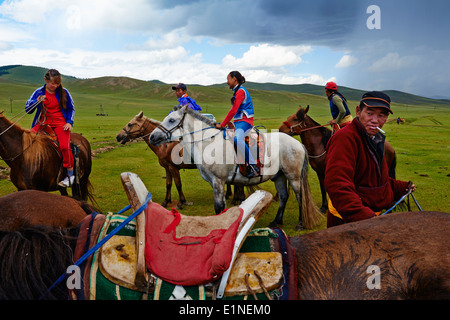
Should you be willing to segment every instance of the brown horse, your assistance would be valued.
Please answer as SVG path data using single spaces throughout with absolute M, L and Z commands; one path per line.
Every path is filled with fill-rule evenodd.
M 296 268 L 297 287 L 288 289 L 296 290 L 298 299 L 450 299 L 450 257 L 448 253 L 450 214 L 441 212 L 408 212 L 391 214 L 327 229 L 291 238 L 290 245 L 294 248 L 297 262 L 292 267 Z M 50 292 L 47 290 L 59 276 L 65 273 L 68 266 L 73 264 L 71 243 L 67 237 L 68 233 L 58 229 L 37 226 L 11 232 L 0 232 L 0 299 L 36 299 L 45 294 L 45 299 L 68 299 L 68 293 L 64 281 Z
M 52 141 L 47 135 L 32 132 L 22 128 L 18 125 L 9 121 L 1 112 L 0 114 L 0 157 L 10 168 L 10 180 L 16 186 L 19 191 L 30 189 L 45 191 L 54 191 L 59 190 L 62 195 L 68 195 L 66 188 L 58 187 L 58 182 L 64 177 L 65 171 L 62 165 L 62 157 Z M 75 174 L 79 176 L 79 183 L 74 183 L 72 187 L 72 195 L 85 200 L 89 199 L 94 201 L 91 191 L 92 187 L 89 180 L 92 165 L 91 150 L 88 140 L 81 135 L 76 133 L 71 133 L 71 142 L 79 148 L 79 165 L 75 167 Z
M 84 201 L 77 200 L 73 198 L 36 190 L 24 190 L 19 192 L 15 192 L 6 196 L 0 197 L 0 219 L 2 222 L 0 225 L 0 231 L 12 231 L 26 228 L 37 225 L 44 225 L 49 227 L 62 228 L 76 228 L 83 218 L 97 210 Z
M 158 158 L 159 164 L 166 170 L 166 195 L 164 200 L 161 204 L 164 208 L 171 203 L 171 195 L 172 181 L 174 181 L 179 195 L 179 201 L 176 208 L 180 209 L 188 203 L 183 192 L 180 174 L 180 169 L 197 169 L 196 164 L 187 164 L 183 162 L 179 164 L 174 163 L 172 159 L 172 152 L 179 142 L 170 142 L 157 146 L 150 144 L 148 137 L 160 124 L 159 121 L 146 117 L 142 111 L 137 115 L 131 119 L 117 135 L 116 140 L 121 143 L 124 144 L 129 141 L 140 138 L 144 139 L 151 150 L 155 153 Z M 243 187 L 235 186 L 235 192 L 233 200 L 233 205 L 245 199 Z M 231 188 L 228 186 L 227 192 L 228 196 L 231 195 Z
M 332 135 L 332 131 L 325 127 L 328 125 L 321 125 L 315 121 L 307 114 L 309 110 L 309 105 L 304 109 L 300 106 L 296 113 L 288 117 L 279 128 L 279 131 L 288 134 L 292 136 L 299 135 L 308 152 L 309 162 L 312 168 L 315 170 L 319 180 L 322 198 L 322 204 L 320 210 L 323 213 L 327 211 L 328 207 L 327 197 L 324 185 L 324 181 L 326 165 L 326 146 Z M 385 144 L 385 156 L 389 169 L 389 175 L 393 178 L 395 178 L 396 157 L 394 149 L 387 141 Z

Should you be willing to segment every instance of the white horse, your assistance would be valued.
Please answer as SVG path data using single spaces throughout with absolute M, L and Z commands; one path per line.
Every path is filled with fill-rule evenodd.
M 277 214 L 270 226 L 283 225 L 283 215 L 289 195 L 287 184 L 287 180 L 296 196 L 299 206 L 299 221 L 296 227 L 297 231 L 304 228 L 311 229 L 320 222 L 320 214 L 312 199 L 307 176 L 308 166 L 308 156 L 305 147 L 297 140 L 283 133 L 275 132 L 265 134 L 264 158 L 260 159 L 263 164 L 261 175 L 252 178 L 248 178 L 240 174 L 237 169 L 236 159 L 233 140 L 214 127 L 214 121 L 185 106 L 176 108 L 162 121 L 160 126 L 153 131 L 149 138 L 151 144 L 159 145 L 165 142 L 177 140 L 184 148 L 184 161 L 194 160 L 201 175 L 212 187 L 214 191 L 215 207 L 216 214 L 222 212 L 226 207 L 224 187 L 225 183 L 230 183 L 246 185 L 255 185 L 271 179 L 275 184 L 279 197 L 279 206 Z M 179 157 L 179 152 L 174 152 L 173 157 Z

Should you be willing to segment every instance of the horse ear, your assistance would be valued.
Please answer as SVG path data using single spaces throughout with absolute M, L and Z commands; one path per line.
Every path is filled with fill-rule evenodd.
M 173 109 L 173 111 L 176 111 L 180 108 L 178 106 L 174 106 Z
M 306 114 L 307 113 L 309 109 L 309 105 L 308 104 L 304 112 Z
M 142 118 L 143 116 L 143 111 L 140 111 L 139 115 L 138 113 L 138 118 Z

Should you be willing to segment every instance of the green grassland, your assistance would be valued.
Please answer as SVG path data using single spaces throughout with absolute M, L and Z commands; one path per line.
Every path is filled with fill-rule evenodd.
M 113 147 L 111 151 L 95 154 L 91 176 L 95 197 L 102 212 L 117 212 L 128 204 L 120 179 L 120 173 L 126 171 L 135 172 L 140 176 L 153 196 L 153 202 L 163 202 L 165 194 L 165 171 L 158 163 L 156 156 L 143 141 L 120 146 L 115 140 L 116 135 L 141 109 L 147 117 L 162 120 L 177 102 L 170 85 L 117 77 L 107 77 L 84 80 L 64 77 L 63 83 L 73 96 L 76 106 L 76 116 L 74 131 L 81 133 L 89 140 L 94 151 L 99 150 L 103 147 Z M 415 182 L 417 188 L 415 195 L 424 210 L 450 211 L 448 192 L 450 177 L 449 165 L 450 131 L 450 102 L 446 100 L 433 100 L 392 91 L 393 120 L 398 116 L 405 119 L 405 123 L 398 125 L 395 120 L 388 123 L 383 127 L 387 134 L 387 139 L 397 151 L 397 179 Z M 265 126 L 269 132 L 278 128 L 285 119 L 296 111 L 299 105 L 310 106 L 309 115 L 321 124 L 330 120 L 328 101 L 325 96 L 313 91 L 306 93 L 294 92 L 299 89 L 291 86 L 274 86 L 248 83 L 248 87 L 255 106 L 255 125 Z M 39 74 L 43 77 L 44 69 L 28 69 L 34 76 L 27 80 L 25 67 L 17 67 L 21 70 L 20 77 L 7 70 L 0 77 L 0 108 L 9 119 L 23 110 L 26 101 L 33 91 L 40 85 Z M 192 201 L 194 205 L 185 207 L 182 212 L 189 215 L 208 215 L 214 212 L 212 187 L 201 178 L 197 170 L 183 170 L 181 174 L 184 192 L 188 201 Z M 210 86 L 188 85 L 188 92 L 206 112 L 214 114 L 218 121 L 223 119 L 229 109 L 231 93 L 226 84 Z M 299 216 L 295 197 L 292 193 L 285 214 L 284 228 L 289 235 L 298 234 L 293 230 Z M 316 204 L 320 206 L 320 192 L 315 171 L 309 169 L 309 180 Z M 274 202 L 256 226 L 263 227 L 273 220 L 278 204 Z M 14 192 L 15 188 L 9 180 L 0 179 L 0 196 Z M 353 114 L 358 101 L 356 93 L 349 89 L 349 106 Z M 25 128 L 30 128 L 33 115 L 27 115 L 18 123 Z M 274 185 L 269 181 L 259 186 L 275 194 Z M 172 196 L 172 206 L 176 205 L 178 195 L 173 185 Z M 0 167 L 6 167 L 5 163 L 0 160 Z M 396 95 L 403 103 L 395 102 Z M 96 116 L 103 112 L 108 116 Z M 324 222 L 319 228 L 325 228 Z M 344 96 L 347 90 L 342 89 Z

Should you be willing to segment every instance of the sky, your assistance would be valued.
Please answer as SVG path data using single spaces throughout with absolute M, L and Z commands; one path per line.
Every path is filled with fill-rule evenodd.
M 125 76 L 143 80 L 159 80 L 164 82 L 208 85 L 226 82 L 227 74 L 234 69 L 240 71 L 248 81 L 266 83 L 298 84 L 307 83 L 323 85 L 328 81 L 335 81 L 338 85 L 365 90 L 398 90 L 429 97 L 450 97 L 449 84 L 450 62 L 450 1 L 443 0 L 245 0 L 41 0 L 0 0 L 0 66 L 18 64 L 58 69 L 61 73 L 81 78 L 92 78 L 104 76 Z

